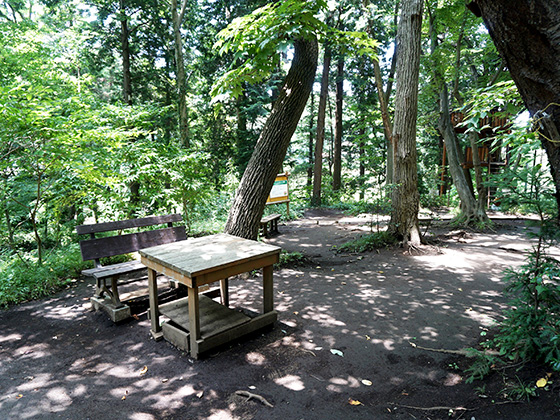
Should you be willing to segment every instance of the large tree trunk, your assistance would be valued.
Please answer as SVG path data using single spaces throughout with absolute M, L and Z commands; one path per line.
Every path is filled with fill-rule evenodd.
M 311 91 L 315 76 L 318 54 L 317 42 L 308 40 L 297 40 L 294 44 L 294 57 L 283 87 L 266 122 L 257 144 L 242 178 L 226 222 L 225 232 L 234 235 L 250 239 L 257 239 L 260 219 L 264 210 L 267 198 L 276 177 L 280 170 L 292 136 L 295 131 Z
M 396 82 L 395 111 L 392 141 L 395 149 L 394 189 L 392 196 L 392 204 L 391 219 L 389 228 L 393 235 L 402 240 L 404 244 L 419 245 L 421 240 L 418 223 L 419 200 L 417 166 L 416 135 L 418 96 L 419 67 L 421 48 L 421 33 L 423 6 L 423 0 L 405 0 L 403 4 L 398 30 L 399 60 L 397 65 Z
M 556 199 L 559 210 L 558 221 L 560 222 L 560 62 L 560 32 L 559 28 L 560 16 L 560 2 L 555 0 L 476 0 L 468 5 L 478 16 L 482 16 L 497 49 L 506 62 L 509 70 L 531 115 L 536 118 L 542 145 L 547 154 L 556 191 Z
M 342 154 L 342 141 L 343 119 L 343 102 L 344 62 L 344 57 L 342 56 L 338 60 L 337 68 L 336 93 L 335 131 L 334 146 L 333 157 L 333 190 L 338 191 L 341 187 Z
M 311 204 L 314 206 L 321 206 L 322 171 L 322 167 L 323 159 L 322 160 L 325 132 L 325 128 L 326 110 L 328 91 L 329 74 L 331 59 L 331 50 L 328 44 L 325 48 L 324 57 L 324 62 L 321 83 L 321 90 L 318 108 L 317 125 L 317 135 L 315 144 L 314 165 L 313 190 Z
M 179 130 L 181 143 L 185 148 L 189 148 L 189 132 L 188 111 L 186 98 L 187 90 L 187 84 L 183 53 L 183 46 L 180 29 L 184 16 L 187 4 L 187 0 L 184 0 L 180 11 L 178 14 L 177 9 L 178 5 L 177 0 L 172 0 L 172 16 L 174 37 L 176 70 L 176 78 L 178 89 Z
M 131 82 L 130 59 L 129 32 L 126 11 L 125 0 L 120 0 L 119 6 L 120 4 L 121 40 L 121 48 L 123 71 L 123 102 L 130 105 L 132 104 L 132 87 Z

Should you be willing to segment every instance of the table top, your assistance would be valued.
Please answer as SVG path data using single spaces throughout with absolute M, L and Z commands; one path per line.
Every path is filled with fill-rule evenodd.
M 148 248 L 138 251 L 143 258 L 171 269 L 183 275 L 191 278 L 241 263 L 280 253 L 281 248 L 271 245 L 226 234 L 218 234 L 209 236 L 194 238 Z

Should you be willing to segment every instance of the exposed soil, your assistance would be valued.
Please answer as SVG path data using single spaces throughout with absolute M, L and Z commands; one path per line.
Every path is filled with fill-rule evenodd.
M 91 282 L 80 278 L 75 286 L 47 299 L 23 304 L 0 312 L 0 419 L 240 419 L 244 420 L 353 419 L 560 419 L 560 379 L 554 373 L 551 385 L 529 401 L 512 402 L 504 396 L 515 382 L 532 385 L 548 372 L 538 365 L 507 373 L 507 379 L 497 371 L 485 381 L 466 384 L 463 369 L 471 363 L 466 357 L 451 353 L 431 351 L 422 348 L 454 350 L 477 346 L 504 308 L 502 273 L 505 268 L 520 266 L 531 243 L 524 220 L 500 220 L 495 233 L 453 232 L 441 222 L 431 224 L 430 233 L 440 241 L 435 246 L 410 254 L 398 247 L 364 254 L 336 253 L 335 247 L 375 228 L 378 218 L 350 217 L 333 211 L 309 211 L 303 219 L 280 225 L 280 234 L 267 240 L 291 252 L 302 252 L 308 259 L 308 264 L 275 270 L 275 305 L 280 318 L 272 331 L 256 334 L 195 361 L 165 341 L 152 341 L 144 308 L 137 308 L 137 318 L 115 326 L 103 312 L 93 312 L 89 300 L 94 290 Z M 260 280 L 259 275 L 231 281 L 231 304 L 258 310 L 260 306 Z M 238 390 L 259 394 L 274 407 L 268 407 L 261 401 L 236 394 Z

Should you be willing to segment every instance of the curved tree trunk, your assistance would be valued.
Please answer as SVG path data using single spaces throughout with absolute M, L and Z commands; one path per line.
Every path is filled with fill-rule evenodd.
M 560 62 L 560 32 L 558 24 L 560 20 L 560 2 L 556 0 L 474 0 L 468 6 L 476 15 L 482 16 L 499 53 L 506 60 L 508 68 L 530 113 L 538 122 L 538 129 L 542 145 L 547 154 L 556 191 L 555 196 L 559 210 L 558 221 L 560 222 Z
M 421 33 L 423 6 L 423 0 L 405 0 L 403 4 L 398 30 L 399 59 L 397 64 L 395 106 L 395 112 L 392 141 L 395 153 L 394 170 L 394 182 L 395 186 L 392 196 L 392 204 L 391 219 L 389 228 L 393 235 L 402 240 L 404 244 L 419 245 L 421 240 L 418 223 L 419 200 L 417 166 L 416 133 L 418 98 L 419 67 L 421 48 Z
M 243 176 L 228 216 L 225 229 L 226 233 L 250 239 L 257 239 L 260 219 L 264 210 L 267 198 L 276 177 L 280 170 L 292 136 L 295 131 L 311 91 L 317 66 L 318 50 L 317 42 L 309 40 L 297 40 L 294 44 L 294 57 L 283 87 L 268 118 Z
M 472 182 L 466 177 L 461 164 L 464 160 L 460 154 L 457 145 L 456 136 L 450 119 L 448 91 L 444 82 L 440 92 L 440 104 L 439 129 L 445 143 L 450 172 L 452 178 L 461 202 L 461 211 L 464 218 L 464 223 L 469 224 L 479 222 L 487 222 L 488 218 L 485 211 L 484 205 L 475 199 L 472 189 Z M 475 152 L 473 148 L 473 157 Z

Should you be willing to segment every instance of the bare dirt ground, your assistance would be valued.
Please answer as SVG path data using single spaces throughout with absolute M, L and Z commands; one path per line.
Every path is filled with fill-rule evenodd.
M 505 268 L 520 266 L 531 243 L 523 220 L 498 221 L 496 233 L 450 233 L 451 228 L 436 223 L 429 229 L 441 241 L 426 253 L 407 254 L 400 247 L 362 254 L 336 253 L 334 247 L 369 231 L 375 219 L 349 217 L 337 212 L 314 210 L 298 220 L 279 226 L 281 234 L 267 240 L 291 252 L 301 252 L 310 260 L 306 265 L 275 270 L 275 305 L 280 318 L 272 331 L 253 335 L 196 361 L 166 342 L 152 341 L 144 308 L 137 309 L 137 318 L 116 326 L 101 312 L 93 312 L 89 300 L 94 290 L 91 282 L 79 279 L 75 286 L 44 300 L 26 303 L 0 312 L 0 419 L 213 419 L 269 420 L 330 419 L 560 419 L 558 374 L 551 377 L 552 386 L 528 402 L 511 402 L 504 397 L 509 381 L 533 384 L 548 372 L 540 366 L 527 367 L 505 378 L 496 372 L 485 382 L 464 383 L 467 358 L 453 354 L 426 350 L 417 347 L 453 350 L 477 346 L 504 308 L 502 273 Z M 232 281 L 231 304 L 258 310 L 260 306 L 260 279 L 258 274 L 250 278 Z M 240 390 L 263 396 L 273 407 L 236 394 Z

